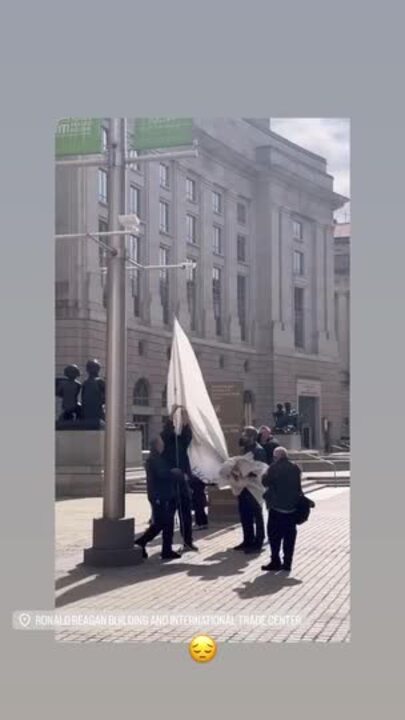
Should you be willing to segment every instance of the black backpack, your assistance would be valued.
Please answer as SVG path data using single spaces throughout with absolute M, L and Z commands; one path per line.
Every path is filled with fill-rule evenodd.
M 305 495 L 301 495 L 295 512 L 295 524 L 300 525 L 308 520 L 311 510 L 311 509 L 315 507 L 315 502 L 313 501 Z

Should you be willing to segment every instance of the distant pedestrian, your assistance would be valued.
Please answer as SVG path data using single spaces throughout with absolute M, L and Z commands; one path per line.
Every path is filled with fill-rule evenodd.
M 297 533 L 296 527 L 297 519 L 297 511 L 303 494 L 301 483 L 301 471 L 299 467 L 288 459 L 288 453 L 286 449 L 279 446 L 274 450 L 272 463 L 268 471 L 262 478 L 262 484 L 267 488 L 264 497 L 268 510 L 268 536 L 271 552 L 271 560 L 269 564 L 261 567 L 263 571 L 291 570 Z M 281 545 L 283 546 L 283 563 L 281 563 L 280 555 Z

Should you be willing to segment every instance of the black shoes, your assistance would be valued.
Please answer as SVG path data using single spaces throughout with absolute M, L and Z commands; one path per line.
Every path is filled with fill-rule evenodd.
M 198 547 L 193 544 L 184 544 L 183 547 L 183 552 L 199 552 Z
M 245 553 L 248 554 L 259 554 L 263 551 L 263 547 L 258 545 L 252 545 L 254 546 L 249 546 L 245 548 Z
M 285 564 L 285 563 L 283 564 L 281 569 L 286 572 L 291 572 L 291 565 Z
M 261 553 L 263 549 L 261 545 L 248 545 L 243 542 L 233 548 L 236 551 L 243 551 L 247 554 L 257 554 Z
M 180 559 L 181 557 L 181 555 L 179 553 L 172 551 L 161 555 L 162 560 L 169 560 Z
M 248 546 L 246 546 L 243 542 L 241 543 L 235 547 L 234 548 L 235 551 L 244 551 L 246 550 Z
M 279 571 L 283 568 L 282 567 L 280 560 L 279 562 L 271 561 L 269 564 L 262 566 L 261 570 L 266 571 Z
M 142 555 L 143 559 L 147 559 L 148 557 L 148 555 L 146 551 L 145 547 L 142 543 L 135 541 L 135 543 L 134 544 L 141 548 L 142 552 Z

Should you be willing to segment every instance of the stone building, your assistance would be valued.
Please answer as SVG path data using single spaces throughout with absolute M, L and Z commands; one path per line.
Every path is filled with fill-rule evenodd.
M 335 318 L 334 211 L 347 200 L 333 192 L 333 178 L 327 173 L 326 160 L 271 132 L 268 120 L 232 119 L 194 119 L 194 132 L 199 144 L 199 158 L 135 164 L 128 169 L 126 195 L 127 213 L 138 213 L 143 223 L 141 236 L 128 239 L 128 255 L 143 264 L 169 264 L 192 258 L 198 263 L 195 270 L 128 271 L 127 302 L 128 420 L 142 424 L 145 442 L 160 429 L 165 406 L 165 391 L 173 318 L 176 314 L 192 341 L 207 383 L 241 381 L 244 387 L 245 421 L 272 424 L 272 412 L 277 401 L 291 401 L 305 415 L 307 445 L 322 446 L 322 418 L 330 419 L 332 438 L 340 438 L 342 425 L 341 380 Z M 91 240 L 59 240 L 56 244 L 56 371 L 59 375 L 67 363 L 74 362 L 83 368 L 88 357 L 98 357 L 104 366 L 106 325 L 105 296 L 105 253 Z M 108 229 L 108 181 L 104 169 L 61 167 L 56 169 L 56 234 Z M 108 121 L 102 133 L 107 144 Z

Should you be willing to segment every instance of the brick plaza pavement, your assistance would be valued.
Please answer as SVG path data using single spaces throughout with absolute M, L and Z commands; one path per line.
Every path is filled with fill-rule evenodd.
M 269 552 L 268 545 L 260 556 L 248 556 L 231 549 L 242 539 L 239 526 L 215 527 L 194 534 L 200 553 L 187 553 L 179 560 L 163 564 L 159 557 L 160 543 L 158 539 L 148 546 L 149 558 L 137 567 L 106 569 L 93 569 L 80 566 L 83 548 L 91 545 L 92 518 L 101 513 L 101 498 L 65 500 L 56 503 L 56 610 L 65 613 L 103 613 L 136 614 L 148 611 L 157 614 L 248 616 L 271 618 L 264 623 L 256 620 L 249 624 L 195 625 L 153 625 L 141 626 L 60 628 L 55 631 L 55 639 L 67 642 L 155 642 L 188 642 L 196 632 L 205 631 L 218 641 L 243 642 L 347 642 L 350 637 L 349 603 L 350 599 L 350 559 L 349 516 L 350 490 L 346 488 L 324 488 L 310 495 L 318 503 L 308 522 L 299 528 L 293 569 L 291 573 L 263 573 L 259 567 L 268 562 Z M 135 515 L 137 534 L 145 528 L 150 513 L 145 495 L 133 493 L 126 496 L 127 517 Z M 181 540 L 176 532 L 175 548 Z

